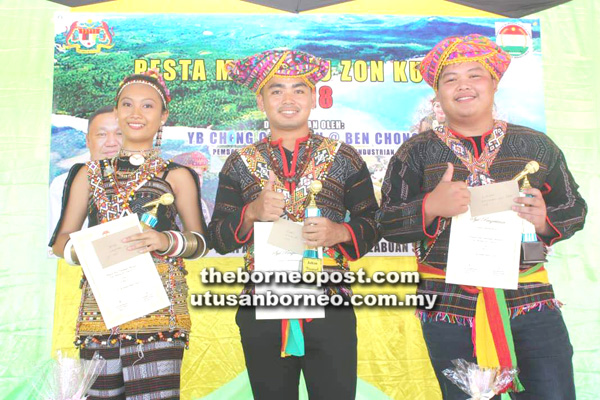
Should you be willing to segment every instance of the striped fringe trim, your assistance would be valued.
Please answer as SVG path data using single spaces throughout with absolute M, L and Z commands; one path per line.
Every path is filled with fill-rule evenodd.
M 473 317 L 466 317 L 453 314 L 436 311 L 434 312 L 421 310 L 417 310 L 415 314 L 420 321 L 425 322 L 445 322 L 457 324 L 463 326 L 473 327 L 474 319 Z M 549 300 L 540 301 L 508 309 L 510 318 L 513 319 L 518 316 L 525 314 L 531 311 L 542 311 L 545 309 L 559 309 L 563 307 L 563 303 L 556 299 L 547 299 Z
M 520 315 L 526 314 L 530 311 L 541 311 L 545 309 L 559 309 L 563 307 L 563 303 L 556 299 L 550 299 L 548 300 L 540 301 L 516 307 L 509 308 L 509 317 L 512 319 Z
M 420 321 L 425 322 L 446 322 L 460 325 L 461 326 L 466 326 L 473 327 L 474 322 L 474 318 L 470 317 L 465 317 L 447 313 L 441 312 L 429 312 L 421 310 L 417 310 L 415 314 Z

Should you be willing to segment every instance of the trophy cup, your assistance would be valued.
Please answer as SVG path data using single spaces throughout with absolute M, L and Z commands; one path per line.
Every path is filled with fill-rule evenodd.
M 147 212 L 143 214 L 141 218 L 141 222 L 143 229 L 151 228 L 155 227 L 158 221 L 157 217 L 158 205 L 164 205 L 166 206 L 172 204 L 174 201 L 174 196 L 169 193 L 165 193 L 156 200 L 147 203 L 143 205 L 144 208 L 149 207 L 155 207 Z
M 541 262 L 547 262 L 546 255 L 546 249 L 543 243 L 537 240 L 537 236 L 534 225 L 530 221 L 523 220 L 522 242 L 521 249 L 521 264 L 537 264 Z M 528 174 L 533 174 L 539 170 L 539 164 L 535 161 L 530 161 L 520 173 L 512 179 L 518 181 L 523 180 L 520 191 L 520 195 L 523 197 L 533 197 L 523 193 L 523 189 L 528 189 L 532 187 L 527 177 Z
M 323 269 L 323 260 L 322 247 L 318 247 L 306 246 L 303 254 L 302 267 L 302 273 L 309 272 L 321 272 Z M 311 182 L 309 188 L 310 192 L 309 197 L 309 203 L 305 210 L 305 219 L 311 217 L 320 217 L 321 213 L 316 204 L 315 198 L 322 188 L 322 182 L 315 180 Z

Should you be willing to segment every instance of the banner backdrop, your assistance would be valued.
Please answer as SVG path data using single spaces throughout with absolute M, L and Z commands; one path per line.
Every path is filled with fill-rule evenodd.
M 257 107 L 252 93 L 228 80 L 225 68 L 226 61 L 243 57 L 271 48 L 292 48 L 312 53 L 331 61 L 331 73 L 317 87 L 317 108 L 311 113 L 310 126 L 316 134 L 341 140 L 357 148 L 369 167 L 378 198 L 389 159 L 401 144 L 420 131 L 444 121 L 444 116 L 433 100 L 433 93 L 416 68 L 420 60 L 431 47 L 446 36 L 476 33 L 491 37 L 513 55 L 514 59 L 500 86 L 495 111 L 498 118 L 545 132 L 542 71 L 539 21 L 534 19 L 523 20 L 362 15 L 246 15 L 184 14 L 156 15 L 59 13 L 55 17 L 55 66 L 50 169 L 51 213 L 48 231 L 53 230 L 59 215 L 62 188 L 67 171 L 74 163 L 87 161 L 89 157 L 85 144 L 86 120 L 97 108 L 112 104 L 120 80 L 128 74 L 156 67 L 163 73 L 173 97 L 162 147 L 163 157 L 193 167 L 201 178 L 203 207 L 208 220 L 214 207 L 219 172 L 227 156 L 235 150 L 269 135 L 268 123 Z M 412 255 L 410 245 L 390 243 L 382 239 L 369 256 Z M 228 256 L 241 256 L 242 249 Z
M 52 219 L 57 220 L 65 174 L 73 163 L 87 161 L 89 154 L 85 147 L 86 119 L 98 108 L 113 104 L 117 86 L 125 75 L 155 67 L 163 72 L 173 98 L 162 147 L 163 156 L 193 167 L 202 179 L 202 197 L 207 218 L 213 210 L 220 169 L 229 153 L 270 134 L 265 116 L 257 109 L 254 94 L 228 80 L 224 67 L 227 60 L 244 57 L 270 48 L 296 48 L 328 59 L 333 67 L 330 76 L 317 86 L 317 108 L 311 113 L 310 126 L 316 134 L 337 138 L 357 148 L 369 166 L 377 196 L 389 159 L 402 144 L 418 132 L 445 121 L 433 99 L 433 92 L 416 69 L 419 61 L 432 46 L 446 36 L 479 33 L 495 39 L 516 57 L 500 85 L 495 110 L 497 117 L 545 131 L 540 33 L 539 20 L 526 20 L 358 15 L 288 15 L 92 14 L 62 13 L 55 16 L 55 67 L 50 166 L 51 198 L 56 198 Z M 440 397 L 422 338 L 419 323 L 412 308 L 361 308 L 356 308 L 358 344 L 358 398 L 371 400 L 394 398 L 431 399 Z M 235 321 L 235 308 L 190 308 L 193 330 L 182 368 L 182 399 L 252 399 Z M 80 272 L 59 262 L 53 337 L 53 349 L 73 349 L 73 328 L 78 306 Z M 411 255 L 410 246 L 381 241 L 370 256 L 352 264 L 352 269 L 363 268 L 368 271 L 415 271 L 414 257 L 389 257 Z M 242 249 L 228 258 L 208 258 L 187 264 L 190 293 L 239 293 L 241 285 L 224 287 L 204 284 L 198 279 L 200 269 L 211 267 L 228 272 L 242 266 Z M 414 293 L 416 285 L 354 286 L 356 294 L 388 293 L 403 296 Z

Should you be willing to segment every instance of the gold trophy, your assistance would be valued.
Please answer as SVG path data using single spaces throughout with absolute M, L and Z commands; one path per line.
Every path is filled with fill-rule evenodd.
M 154 228 L 158 222 L 157 213 L 159 205 L 163 205 L 166 206 L 172 204 L 174 201 L 174 196 L 170 193 L 166 193 L 162 195 L 156 200 L 151 201 L 143 205 L 144 208 L 149 207 L 155 207 L 142 215 L 141 220 L 142 227 L 145 229 L 148 228 Z
M 303 254 L 302 267 L 302 273 L 309 272 L 321 272 L 323 269 L 323 260 L 322 247 L 318 247 L 306 246 Z M 315 198 L 322 188 L 322 182 L 315 180 L 311 182 L 309 188 L 310 192 L 309 197 L 309 203 L 305 210 L 305 219 L 311 217 L 320 217 L 321 213 L 318 207 L 317 207 Z
M 529 161 L 531 162 L 527 163 L 524 169 L 512 179 L 518 181 L 523 180 L 523 185 L 522 183 L 521 189 L 527 189 L 532 188 L 532 187 L 527 177 L 528 174 L 532 174 L 536 173 L 539 169 L 539 164 L 535 161 Z
M 537 240 L 537 236 L 534 225 L 530 222 L 523 219 L 522 242 L 521 259 L 520 264 L 537 264 L 541 262 L 547 262 L 546 255 L 546 248 L 543 243 Z M 535 161 L 530 161 L 520 173 L 512 179 L 518 181 L 523 180 L 520 191 L 520 195 L 523 197 L 533 197 L 530 195 L 526 195 L 522 190 L 532 188 L 527 176 L 529 174 L 536 173 L 539 169 L 539 164 Z

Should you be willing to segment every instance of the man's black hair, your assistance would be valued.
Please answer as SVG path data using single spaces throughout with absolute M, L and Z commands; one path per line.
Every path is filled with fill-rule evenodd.
M 114 107 L 112 106 L 105 106 L 97 110 L 89 117 L 88 122 L 88 132 L 89 134 L 89 129 L 92 123 L 92 122 L 97 116 L 108 113 L 112 113 L 114 111 Z

